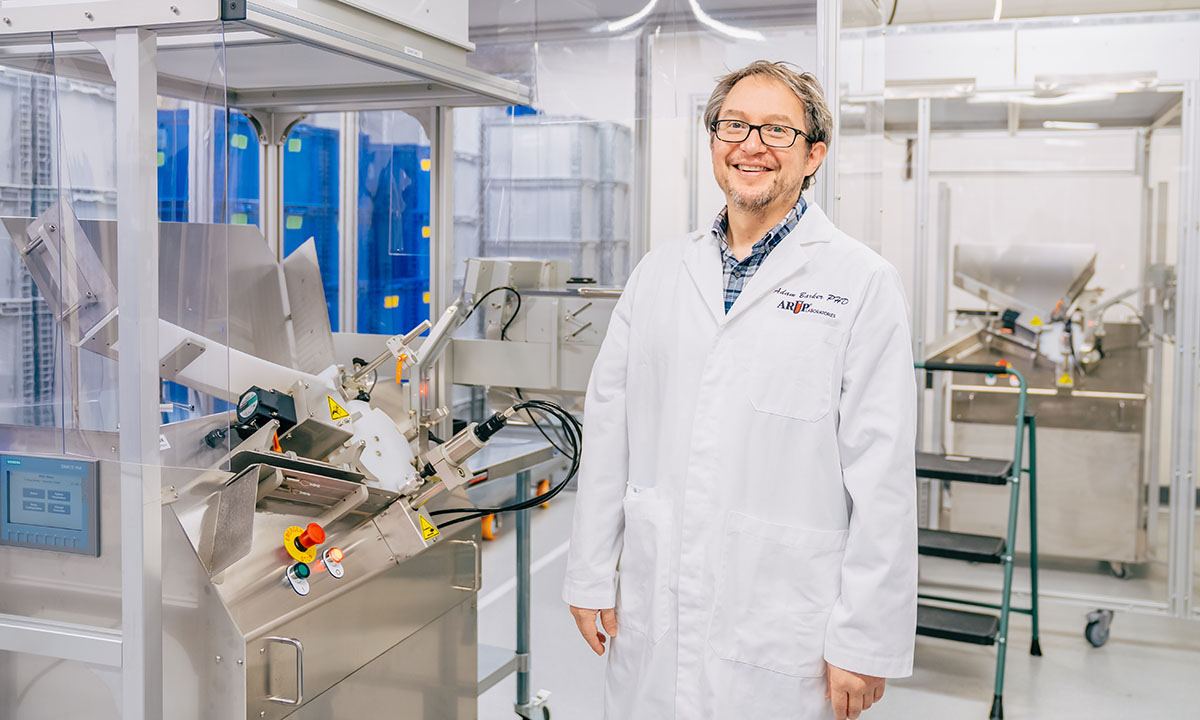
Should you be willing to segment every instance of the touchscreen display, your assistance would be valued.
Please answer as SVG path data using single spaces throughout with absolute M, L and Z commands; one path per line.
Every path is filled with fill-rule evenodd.
M 79 477 L 65 477 L 44 472 L 8 470 L 7 522 L 15 524 L 82 531 L 84 527 L 83 512 L 83 479 Z

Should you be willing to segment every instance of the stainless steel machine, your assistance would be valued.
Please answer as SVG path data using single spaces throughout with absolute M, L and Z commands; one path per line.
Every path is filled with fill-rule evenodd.
M 437 444 L 428 432 L 440 414 L 419 413 L 428 369 L 475 306 L 473 295 L 454 304 L 436 321 L 382 342 L 376 358 L 337 361 L 312 243 L 277 264 L 254 227 L 164 223 L 160 225 L 160 375 L 234 407 L 161 428 L 161 502 L 145 506 L 145 513 L 162 513 L 163 689 L 166 718 L 330 718 L 387 711 L 394 717 L 439 719 L 476 716 L 476 604 L 481 558 L 474 523 L 455 524 L 437 510 L 473 510 L 464 490 L 474 474 L 466 463 L 517 411 L 514 407 Z M 26 634 L 31 645 L 80 632 L 104 640 L 104 628 L 113 628 L 112 647 L 56 653 L 0 652 L 0 718 L 120 717 L 117 666 L 121 649 L 121 496 L 125 466 L 119 461 L 117 432 L 0 427 L 0 618 L 10 650 Z M 3 223 L 61 326 L 75 395 L 63 425 L 73 429 L 106 412 L 112 397 L 103 391 L 121 353 L 113 267 L 115 222 L 77 222 L 66 204 L 35 218 L 4 218 Z M 229 268 L 229 287 L 211 287 Z
M 954 284 L 988 302 L 989 311 L 959 311 L 955 330 L 929 347 L 929 360 L 1015 367 L 1029 382 L 1029 412 L 1036 414 L 1038 427 L 1039 521 L 1040 551 L 1043 555 L 1108 561 L 1117 574 L 1126 572 L 1123 564 L 1147 561 L 1147 494 L 1152 484 L 1146 471 L 1149 447 L 1149 355 L 1154 328 L 1139 315 L 1134 322 L 1105 322 L 1105 314 L 1139 290 L 1101 297 L 1101 291 L 1085 289 L 1095 270 L 1096 249 L 1085 245 L 992 246 L 958 245 L 954 257 Z M 1004 375 L 984 376 L 955 373 L 949 387 L 950 452 L 986 457 L 1002 457 L 1011 450 L 1016 389 Z M 957 531 L 1003 535 L 1006 495 L 990 487 L 956 487 L 941 490 L 941 526 Z M 1170 307 L 1168 272 L 1158 292 L 1163 305 Z

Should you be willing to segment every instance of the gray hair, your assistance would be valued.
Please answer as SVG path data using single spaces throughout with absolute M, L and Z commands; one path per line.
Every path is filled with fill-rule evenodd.
M 717 84 L 712 93 L 705 108 L 703 119 L 705 130 L 711 132 L 723 104 L 732 88 L 742 79 L 752 76 L 765 76 L 780 81 L 793 91 L 803 104 L 805 111 L 804 119 L 806 127 L 805 131 L 812 143 L 821 142 L 828 144 L 832 123 L 832 115 L 825 99 L 822 87 L 815 76 L 807 72 L 797 72 L 788 67 L 789 63 L 758 60 L 748 65 L 718 78 Z M 813 175 L 804 179 L 801 190 L 805 190 L 813 183 Z

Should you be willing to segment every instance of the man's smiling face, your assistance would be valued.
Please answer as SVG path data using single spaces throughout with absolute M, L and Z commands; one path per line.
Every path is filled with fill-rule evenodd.
M 725 142 L 710 134 L 714 175 L 730 206 L 749 212 L 761 212 L 774 205 L 791 205 L 799 195 L 805 177 L 815 171 L 824 157 L 824 143 L 811 146 L 801 135 L 789 149 L 765 146 L 758 131 L 753 131 L 740 143 Z M 731 89 L 718 114 L 718 120 L 740 120 L 754 125 L 775 123 L 808 132 L 805 122 L 805 107 L 795 93 L 782 82 L 766 76 L 752 75 L 741 80 Z

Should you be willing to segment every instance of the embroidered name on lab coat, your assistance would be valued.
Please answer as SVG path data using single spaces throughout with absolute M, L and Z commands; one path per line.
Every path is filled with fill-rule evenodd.
M 815 307 L 814 302 L 820 302 L 826 305 L 843 306 L 849 304 L 849 299 L 838 295 L 828 293 L 796 292 L 790 291 L 783 288 L 777 288 L 773 293 L 784 298 L 795 298 L 780 300 L 777 308 L 796 314 L 803 313 L 817 314 L 833 318 L 837 317 L 836 313 L 826 309 Z

